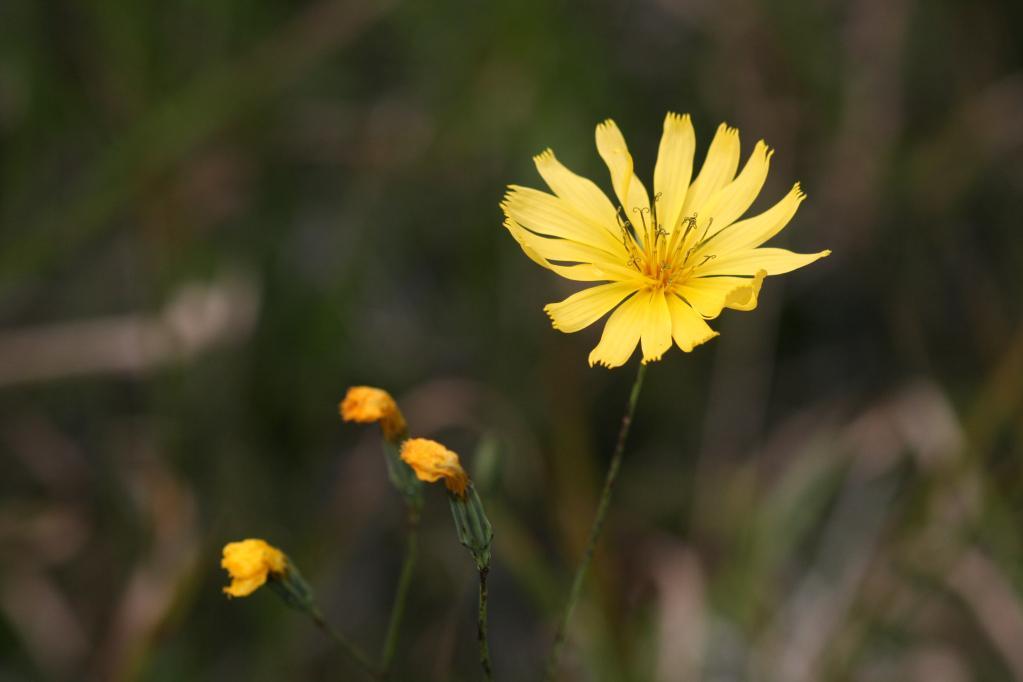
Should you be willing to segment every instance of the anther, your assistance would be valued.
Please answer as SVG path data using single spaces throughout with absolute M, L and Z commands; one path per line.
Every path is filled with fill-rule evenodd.
M 644 217 L 644 213 L 649 213 L 649 209 L 645 207 L 634 207 L 633 211 L 638 214 L 643 227 L 642 235 L 645 239 L 648 235 L 648 230 L 646 222 Z

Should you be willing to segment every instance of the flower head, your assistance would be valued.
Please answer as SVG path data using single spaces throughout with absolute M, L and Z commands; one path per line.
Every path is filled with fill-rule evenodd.
M 419 480 L 430 483 L 443 479 L 448 490 L 463 498 L 469 483 L 469 478 L 459 461 L 458 455 L 436 442 L 422 437 L 406 440 L 401 449 L 401 459 L 411 467 Z
M 766 178 L 772 151 L 760 140 L 739 174 L 739 131 L 726 125 L 719 126 L 699 173 L 692 179 L 695 136 L 689 115 L 667 114 L 653 176 L 654 200 L 633 171 L 633 161 L 617 125 L 609 119 L 596 127 L 596 147 L 609 169 L 617 206 L 593 183 L 571 172 L 548 150 L 534 157 L 535 166 L 553 193 L 511 185 L 502 205 L 506 218 L 504 225 L 531 259 L 567 279 L 600 283 L 544 308 L 556 329 L 571 333 L 589 326 L 611 311 L 599 343 L 590 354 L 589 363 L 615 367 L 624 364 L 640 344 L 644 363 L 659 360 L 674 342 L 686 352 L 718 335 L 706 324 L 724 309 L 754 310 L 764 277 L 790 272 L 831 253 L 798 254 L 779 248 L 759 248 L 784 228 L 805 197 L 797 183 L 778 203 L 759 215 L 739 220 L 755 200 Z
M 227 570 L 232 581 L 231 585 L 222 589 L 230 596 L 237 597 L 247 596 L 264 584 L 269 577 L 281 577 L 287 570 L 287 558 L 281 551 L 260 539 L 247 539 L 242 541 L 228 543 L 223 549 L 221 567 Z
M 382 389 L 365 386 L 350 387 L 339 407 L 339 412 L 344 420 L 362 423 L 378 422 L 385 438 L 389 440 L 400 440 L 404 438 L 407 428 L 405 419 L 391 395 Z

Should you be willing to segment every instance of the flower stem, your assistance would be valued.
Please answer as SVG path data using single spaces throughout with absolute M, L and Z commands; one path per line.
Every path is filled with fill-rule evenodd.
M 565 642 L 569 623 L 574 608 L 580 596 L 583 584 L 593 557 L 594 552 L 602 530 L 620 468 L 629 431 L 642 386 L 647 365 L 640 363 L 622 419 L 616 446 L 606 474 L 602 492 L 583 556 L 575 572 L 568 599 L 560 619 L 547 665 L 545 679 L 550 682 L 554 679 Z
M 418 547 L 418 530 L 421 512 L 421 507 L 414 502 L 408 502 L 407 507 L 407 521 L 405 553 L 393 604 L 381 657 L 380 670 L 381 678 L 386 679 L 389 674 L 394 655 L 396 650 L 400 627 L 402 621 L 414 567 L 417 559 Z
M 332 627 L 324 618 L 319 609 L 314 606 L 309 612 L 312 619 L 319 629 L 323 632 L 342 648 L 345 652 L 371 679 L 378 680 L 383 679 L 367 655 L 356 645 L 344 635 Z
M 482 567 L 479 572 L 479 596 L 478 619 L 478 637 L 480 661 L 485 680 L 489 682 L 493 679 L 488 640 L 487 609 L 487 599 L 488 595 L 487 582 L 489 567 Z

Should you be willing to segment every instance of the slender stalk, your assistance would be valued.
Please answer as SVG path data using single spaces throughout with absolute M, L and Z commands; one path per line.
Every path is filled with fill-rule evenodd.
M 489 682 L 493 679 L 488 640 L 487 607 L 487 599 L 488 595 L 487 580 L 489 571 L 489 567 L 482 567 L 479 572 L 479 595 L 478 618 L 478 640 L 480 661 L 485 680 Z
M 368 677 L 379 681 L 382 677 L 368 656 L 362 652 L 360 648 L 352 642 L 344 635 L 332 627 L 324 618 L 322 613 L 314 606 L 309 613 L 317 627 L 341 647 L 350 658 L 358 664 Z
M 421 508 L 415 503 L 408 503 L 407 508 L 407 521 L 405 553 L 393 604 L 381 657 L 380 670 L 382 680 L 388 677 L 395 653 L 414 567 L 417 559 L 418 549 L 418 530 L 421 512 Z
M 626 442 L 646 371 L 646 365 L 641 363 L 635 378 L 621 423 L 616 446 L 606 474 L 602 492 L 583 556 L 575 572 L 569 595 L 556 632 L 551 652 L 547 664 L 545 679 L 550 682 L 555 678 L 559 661 L 566 639 L 567 631 L 573 610 L 579 598 L 609 507 L 623 457 Z

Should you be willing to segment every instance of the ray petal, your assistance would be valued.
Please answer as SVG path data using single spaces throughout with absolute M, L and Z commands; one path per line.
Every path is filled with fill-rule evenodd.
M 753 277 L 696 277 L 690 279 L 678 288 L 678 293 L 705 319 L 714 319 L 725 307 L 742 310 L 751 310 L 756 307 L 757 297 L 767 271 L 761 270 Z
M 681 212 L 687 216 L 701 210 L 701 206 L 716 192 L 733 180 L 738 166 L 740 151 L 739 131 L 722 122 L 718 128 L 709 148 L 704 162 L 698 175 L 689 188 Z
M 614 310 L 606 323 L 599 342 L 589 355 L 589 366 L 598 364 L 611 368 L 623 365 L 631 356 L 640 340 L 643 323 L 646 317 L 649 297 L 637 295 L 631 298 Z
M 614 189 L 627 218 L 633 223 L 642 239 L 641 218 L 644 211 L 649 212 L 649 201 L 647 193 L 642 183 L 634 173 L 633 160 L 629 152 L 624 138 L 614 121 L 608 119 L 597 126 L 595 135 L 598 152 L 609 169 Z
M 716 235 L 713 242 L 707 244 L 707 250 L 720 254 L 751 249 L 759 246 L 781 231 L 793 217 L 805 196 L 797 182 L 787 195 L 769 209 L 753 217 L 735 223 L 724 232 Z
M 601 249 L 624 262 L 626 258 L 625 246 L 605 229 L 584 219 L 574 212 L 564 200 L 545 192 L 520 186 L 510 186 L 501 206 L 507 216 L 531 231 L 553 237 L 569 239 Z
M 694 309 L 677 296 L 670 295 L 666 298 L 671 316 L 672 324 L 672 336 L 676 344 L 685 352 L 690 352 L 697 346 L 717 336 L 718 332 L 714 331 Z
M 624 282 L 613 282 L 588 288 L 574 294 L 560 302 L 546 305 L 543 309 L 551 319 L 554 328 L 566 333 L 578 331 L 594 323 L 628 296 L 636 292 L 639 284 Z
M 568 263 L 591 263 L 601 266 L 609 272 L 615 272 L 621 265 L 620 261 L 603 250 L 594 246 L 570 239 L 543 236 L 526 229 L 510 218 L 506 218 L 504 225 L 518 242 L 527 246 L 545 260 L 558 261 Z M 639 273 L 632 271 L 634 275 Z
M 716 192 L 701 206 L 695 209 L 699 212 L 701 230 L 706 221 L 713 221 L 709 234 L 713 235 L 731 225 L 746 212 L 761 190 L 768 174 L 770 160 L 773 152 L 762 140 L 757 142 L 754 149 L 739 175 L 731 182 Z
M 696 270 L 696 277 L 704 277 L 714 275 L 753 276 L 763 269 L 769 276 L 783 274 L 797 269 L 831 254 L 830 250 L 809 254 L 799 254 L 784 249 L 767 247 L 734 252 L 712 260 Z
M 569 204 L 573 210 L 586 219 L 609 230 L 614 237 L 618 237 L 618 223 L 614 206 L 601 189 L 590 180 L 574 173 L 562 164 L 555 156 L 552 150 L 548 149 L 534 157 L 534 162 L 538 171 L 546 183 L 555 194 Z
M 679 219 L 691 179 L 695 148 L 695 135 L 690 116 L 669 112 L 665 119 L 654 174 L 654 185 L 655 199 L 659 222 L 668 232 L 672 231 Z
M 672 319 L 665 294 L 660 290 L 650 290 L 646 309 L 646 317 L 641 334 L 641 347 L 644 363 L 660 360 L 664 353 L 672 347 Z
M 607 272 L 590 263 L 585 263 L 573 265 L 563 265 L 551 262 L 545 258 L 522 236 L 531 234 L 516 224 L 509 218 L 505 223 L 506 227 L 519 244 L 525 254 L 532 260 L 543 267 L 567 279 L 578 281 L 606 281 L 611 278 Z

